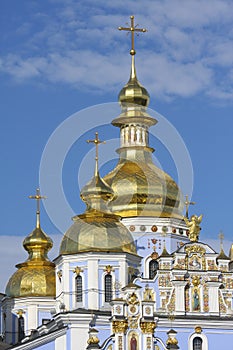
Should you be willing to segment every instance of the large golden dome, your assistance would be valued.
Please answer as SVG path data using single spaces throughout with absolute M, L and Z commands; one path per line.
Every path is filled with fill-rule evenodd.
M 183 207 L 182 202 L 182 196 L 176 182 L 166 173 L 154 165 L 148 152 L 141 150 L 137 150 L 135 159 L 124 158 L 120 158 L 119 162 L 113 171 L 104 177 L 104 180 L 113 188 L 117 198 L 110 203 L 110 209 L 115 213 L 123 217 L 147 216 L 164 217 L 173 217 L 182 218 L 182 211 Z
M 50 261 L 47 256 L 47 252 L 51 249 L 53 245 L 52 241 L 41 228 L 40 223 L 40 211 L 37 209 L 37 222 L 36 227 L 24 240 L 23 245 L 29 254 L 27 261 L 16 265 L 18 269 L 9 280 L 5 292 L 8 297 L 30 297 L 34 296 L 45 297 L 55 297 L 55 264 Z M 37 196 L 30 196 L 38 200 L 42 198 L 37 189 Z
M 128 230 L 120 221 L 120 217 L 112 213 L 107 209 L 106 202 L 113 199 L 114 195 L 113 191 L 100 177 L 97 169 L 94 176 L 90 182 L 85 186 L 81 192 L 81 198 L 87 203 L 87 208 L 84 214 L 78 215 L 73 218 L 74 223 L 65 234 L 60 245 L 60 254 L 74 254 L 84 252 L 121 252 L 136 254 L 136 249 L 133 238 Z

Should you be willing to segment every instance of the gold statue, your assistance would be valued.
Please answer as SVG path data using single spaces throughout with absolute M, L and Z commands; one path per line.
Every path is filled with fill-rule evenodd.
M 186 217 L 183 218 L 186 224 L 189 229 L 189 238 L 191 242 L 197 242 L 199 238 L 199 234 L 201 229 L 200 226 L 200 224 L 202 220 L 203 215 L 201 215 L 198 217 L 197 215 L 193 215 L 192 214 L 190 222 Z

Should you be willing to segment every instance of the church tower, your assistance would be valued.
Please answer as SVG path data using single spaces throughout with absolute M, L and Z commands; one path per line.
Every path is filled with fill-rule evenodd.
M 17 343 L 27 335 L 31 334 L 39 325 L 47 320 L 51 318 L 50 311 L 54 307 L 55 289 L 55 264 L 48 259 L 47 252 L 52 248 L 53 244 L 51 238 L 47 236 L 41 227 L 40 218 L 40 202 L 44 197 L 40 195 L 39 189 L 37 189 L 36 195 L 28 197 L 37 200 L 36 223 L 36 228 L 23 240 L 23 246 L 29 255 L 28 259 L 24 262 L 16 265 L 18 269 L 9 280 L 5 292 L 6 296 L 3 301 L 2 305 L 3 313 L 3 332 L 7 343 Z

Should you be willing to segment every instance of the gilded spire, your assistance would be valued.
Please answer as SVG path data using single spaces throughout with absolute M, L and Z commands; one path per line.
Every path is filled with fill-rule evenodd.
M 45 196 L 41 196 L 40 194 L 40 190 L 41 189 L 37 188 L 36 193 L 36 195 L 30 195 L 29 198 L 31 199 L 35 199 L 37 202 L 36 219 L 36 228 L 40 228 L 40 202 L 42 199 L 46 199 L 46 197 Z

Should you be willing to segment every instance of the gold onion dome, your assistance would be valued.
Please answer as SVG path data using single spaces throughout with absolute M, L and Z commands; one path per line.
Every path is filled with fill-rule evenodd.
M 107 202 L 113 199 L 114 195 L 113 191 L 99 175 L 98 166 L 98 159 L 96 156 L 96 168 L 94 176 L 88 184 L 84 186 L 80 195 L 82 200 L 86 203 L 87 207 L 85 212 L 72 218 L 74 222 L 65 234 L 60 245 L 60 254 L 74 254 L 84 252 L 121 252 L 136 254 L 136 248 L 131 235 L 127 228 L 120 222 L 120 217 L 110 212 L 107 207 Z M 96 132 L 96 140 L 99 140 L 98 135 Z M 99 141 L 96 145 L 98 146 Z
M 51 238 L 47 236 L 40 226 L 40 211 L 37 209 L 37 217 L 36 228 L 23 240 L 23 246 L 29 254 L 28 258 L 25 262 L 15 265 L 18 269 L 9 280 L 5 292 L 8 297 L 27 297 L 31 296 L 38 297 L 55 297 L 55 264 L 50 261 L 47 256 L 48 251 L 52 248 L 53 244 Z M 29 197 L 36 199 L 39 207 L 39 200 L 43 198 L 37 189 L 37 195 Z
M 118 163 L 112 172 L 106 175 L 104 179 L 108 185 L 112 188 L 115 194 L 115 198 L 109 205 L 111 210 L 122 217 L 148 216 L 161 217 L 169 217 L 182 218 L 183 202 L 183 196 L 176 182 L 165 172 L 153 164 L 151 152 L 155 151 L 149 147 L 149 135 L 148 130 L 150 126 L 154 125 L 158 122 L 146 112 L 149 101 L 149 95 L 147 91 L 138 81 L 135 66 L 134 33 L 136 31 L 144 32 L 147 30 L 134 27 L 134 17 L 131 15 L 131 28 L 125 28 L 119 27 L 120 30 L 126 30 L 130 31 L 132 36 L 131 63 L 131 72 L 129 81 L 121 91 L 119 95 L 119 102 L 122 108 L 122 113 L 112 121 L 112 124 L 120 128 L 121 140 L 121 146 L 118 150 L 120 157 Z
M 130 104 L 141 105 L 139 106 L 147 107 L 149 103 L 150 97 L 149 93 L 148 92 L 145 87 L 142 86 L 138 80 L 136 75 L 136 71 L 134 61 L 134 55 L 132 55 L 132 61 L 130 78 L 127 84 L 123 87 L 118 96 L 119 103 L 120 103 L 122 107 L 126 107 Z

